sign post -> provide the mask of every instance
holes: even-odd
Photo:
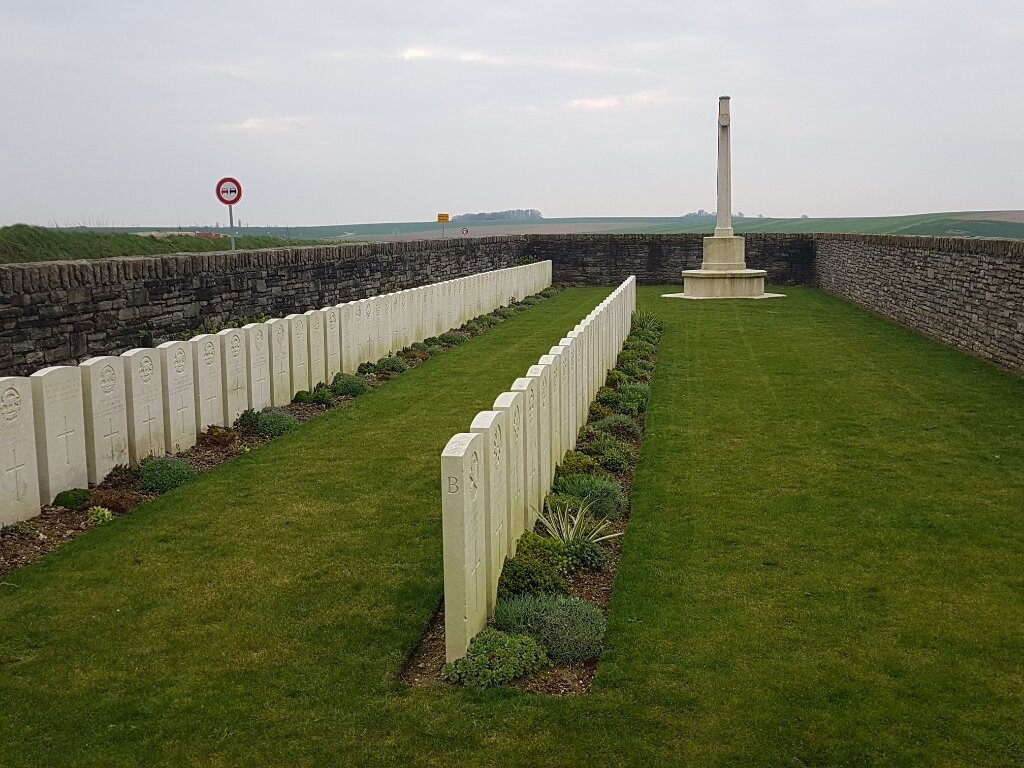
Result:
[[[444,237],[444,224],[450,221],[450,217],[448,213],[437,213],[437,221],[442,224],[442,237]]]
[[[229,222],[231,245],[232,252],[235,250],[235,240],[233,216],[233,206],[241,199],[242,193],[242,189],[240,183],[234,177],[225,177],[217,182],[216,189],[216,195],[218,200],[223,204],[227,205],[229,209]]]

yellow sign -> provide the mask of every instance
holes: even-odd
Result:
[[[437,223],[445,223],[449,222],[449,213],[437,213]]]

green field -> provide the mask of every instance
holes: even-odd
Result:
[[[18,225],[0,228],[0,264],[23,262],[218,250],[230,248],[227,239],[212,239],[173,234],[176,230],[146,227],[116,229],[55,229]],[[794,219],[754,218],[734,219],[734,229],[739,233],[860,233],[974,237],[1024,238],[1024,215],[1008,217],[1018,221],[997,220],[1001,212],[963,212],[886,217]],[[467,221],[470,237],[534,234],[637,234],[712,233],[716,222],[712,216],[698,217],[594,217],[556,218],[531,221]],[[383,240],[410,240],[441,237],[442,227],[435,222],[393,222],[385,223],[284,227],[247,227],[235,229],[239,249]],[[461,237],[462,223],[452,222],[444,228],[445,237]],[[141,236],[136,233],[159,231],[170,236]],[[208,230],[227,234],[226,229]]]
[[[665,320],[627,538],[613,597],[606,648],[591,695],[557,700],[516,691],[405,687],[396,677],[442,597],[438,457],[443,444],[607,293],[607,288],[571,289],[334,411],[75,541],[26,569],[5,576],[0,591],[0,765],[7,766],[714,766],[1020,766],[1024,761],[1024,518],[1024,381],[811,289],[785,288],[787,298],[761,302],[689,302],[659,298],[667,288],[640,287],[639,303]]]

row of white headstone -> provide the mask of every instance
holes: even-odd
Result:
[[[635,277],[631,276],[511,386],[494,401],[493,409],[477,413],[468,432],[454,435],[441,454],[442,509],[446,656],[449,662],[464,656],[470,642],[492,616],[497,597],[498,580],[506,557],[514,556],[519,537],[535,525],[553,481],[555,470],[567,452],[575,447],[578,431],[586,422],[588,409],[625,343],[635,305]]]
[[[415,343],[458,327],[474,317],[542,290],[552,284],[550,260],[471,276],[336,305],[176,342],[167,342],[154,349],[133,349],[119,356],[94,357],[77,366],[51,366],[26,377],[0,377],[0,525],[34,517],[62,491],[99,482],[117,465],[136,465],[144,458],[182,452],[196,444],[197,434],[212,425],[232,425],[241,412],[288,404],[296,393],[332,380],[337,372],[355,373],[361,362],[372,362]]]

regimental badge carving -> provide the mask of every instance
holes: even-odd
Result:
[[[473,503],[478,499],[479,477],[479,457],[478,453],[474,451],[471,456],[470,460],[468,478],[470,492]]]
[[[329,327],[331,331],[335,330],[337,326],[337,315],[334,313],[330,313],[328,316]]]
[[[502,455],[502,433],[501,426],[497,425],[493,431],[492,448],[494,460],[494,465],[496,469],[500,468]]]
[[[299,339],[303,338],[304,332],[304,325],[301,323],[297,323],[295,327],[296,329],[296,334]]]
[[[321,327],[321,320],[319,316],[314,316],[313,321],[313,328],[314,332],[319,332]]]
[[[236,334],[231,337],[230,345],[232,357],[237,359],[239,357],[241,350],[241,341],[240,336]]]
[[[547,388],[543,386],[543,382],[542,382],[541,391],[541,409],[547,408]]]
[[[262,328],[258,328],[255,332],[255,337],[254,341],[255,347],[258,351],[262,351],[265,339],[264,338],[264,333]]]
[[[286,338],[285,333],[285,329],[283,325],[277,325],[276,337],[277,345],[279,352],[283,353],[285,345]]]
[[[139,376],[143,383],[148,383],[152,380],[154,369],[154,364],[150,356],[144,356],[140,362],[139,369]]]
[[[21,411],[21,398],[19,392],[13,388],[8,388],[0,396],[0,417],[6,422],[12,422],[17,419]]]
[[[187,362],[187,355],[183,348],[178,347],[174,353],[173,362],[174,369],[177,374],[181,375],[185,373]]]
[[[521,432],[521,410],[517,404],[513,409],[512,418],[512,428],[514,440],[519,443]]]
[[[528,404],[529,416],[532,422],[535,412],[535,394],[533,390],[528,391]]]
[[[109,395],[114,391],[116,385],[117,377],[115,369],[110,365],[106,365],[100,370],[99,382],[100,388],[103,393]]]
[[[216,354],[214,345],[211,341],[207,341],[204,346],[203,353],[204,362],[208,366],[212,366],[215,361],[215,354]]]

